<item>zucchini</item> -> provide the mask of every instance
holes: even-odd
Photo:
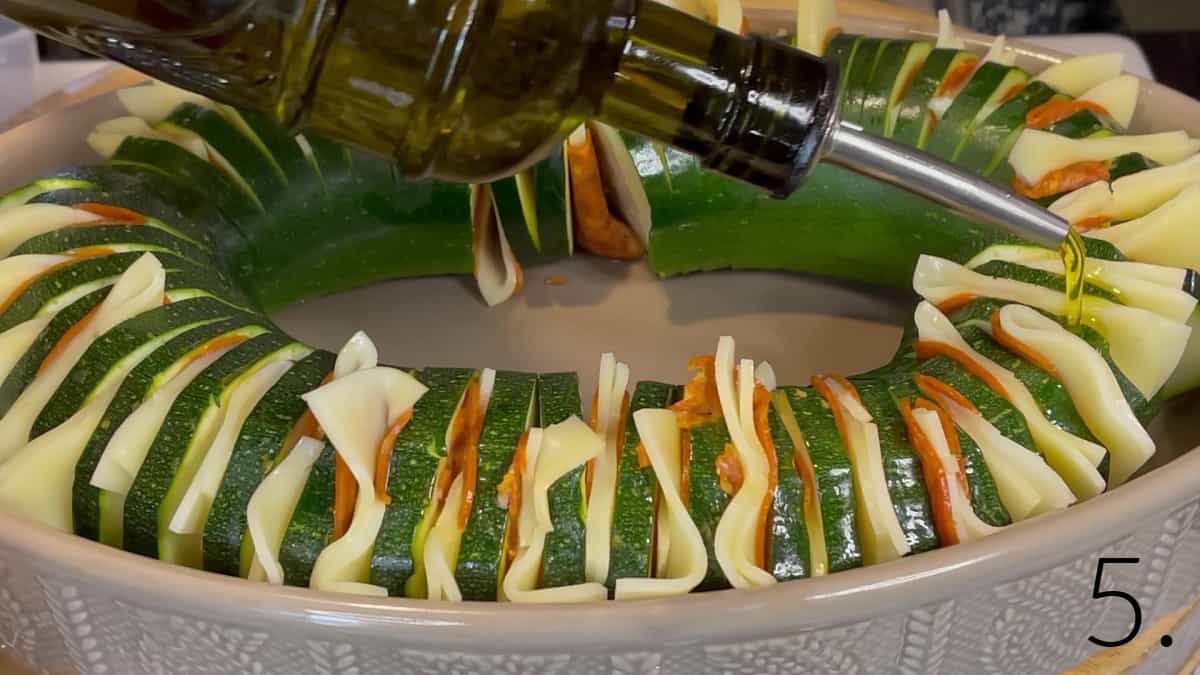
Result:
[[[433,500],[439,469],[447,456],[446,435],[464,392],[477,373],[468,369],[428,368],[414,372],[414,376],[429,389],[414,406],[412,419],[395,439],[387,484],[390,498],[376,542],[370,565],[370,583],[388,589],[389,595],[422,598],[426,596],[422,555],[424,538],[435,517]]]
[[[629,577],[652,577],[655,537],[657,484],[652,466],[642,464],[643,451],[639,451],[640,439],[632,415],[639,410],[649,408],[663,408],[671,404],[675,386],[658,382],[644,381],[636,385],[624,418],[617,477],[611,537],[609,570],[606,586],[614,590],[618,579]]]
[[[287,190],[287,182],[274,158],[267,154],[260,145],[255,143],[218,111],[189,102],[185,102],[176,107],[161,124],[165,127],[187,129],[204,140],[210,148],[210,152],[215,151],[250,189],[253,196],[265,205],[279,198]]]
[[[108,288],[93,291],[73,302],[55,315],[0,382],[0,417],[7,413],[13,404],[33,381],[46,358],[67,333],[103,302],[108,293]],[[68,388],[65,381],[61,389]]]
[[[202,535],[203,569],[235,576],[245,576],[249,568],[248,549],[246,545],[246,511],[249,500],[268,471],[282,459],[297,439],[296,432],[307,410],[302,395],[318,387],[334,365],[334,354],[318,349],[295,364],[258,403],[243,424],[220,485],[214,497]]]
[[[1095,112],[1089,109],[1084,109],[1075,112],[1047,127],[1046,131],[1071,138],[1087,138],[1102,132],[1111,132],[1111,125]]]
[[[279,563],[283,569],[285,582],[289,585],[308,588],[312,571],[318,555],[332,541],[333,521],[335,461],[336,451],[332,444],[327,444],[313,464],[308,477],[286,529],[279,552]]]
[[[196,327],[169,340],[131,371],[121,384],[77,463],[73,503],[73,520],[76,533],[87,538],[101,540],[101,491],[90,484],[93,474],[111,438],[125,420],[165,378],[176,372],[191,358],[196,350],[224,336],[232,335],[251,326],[255,322],[252,317],[246,315],[239,317],[222,319]],[[45,409],[50,414],[58,414],[59,403],[52,399]],[[124,515],[118,514],[116,518],[120,522]]]
[[[864,103],[869,95],[869,90],[873,82],[873,76],[881,56],[885,51],[891,40],[872,38],[862,38],[858,43],[857,48],[847,66],[847,74],[844,88],[841,92],[841,106],[840,113],[841,119],[858,124],[863,124]]]
[[[981,65],[954,100],[933,129],[925,146],[927,150],[948,160],[956,160],[964,145],[968,140],[978,120],[989,116],[994,109],[1021,89],[1028,78],[1028,73],[1000,63],[986,62]]]
[[[1114,158],[1109,164],[1109,181],[1115,181],[1126,176],[1157,167],[1159,165],[1140,153],[1130,153]]]
[[[580,466],[570,471],[553,483],[547,491],[547,498],[553,529],[545,535],[541,566],[541,588],[572,586],[585,583],[586,543],[585,527],[587,502],[586,479],[586,466]],[[582,417],[582,406],[577,373],[540,374],[538,382],[539,424],[543,429],[562,422],[574,415]]]
[[[100,336],[89,346],[65,380],[41,411],[32,428],[33,435],[38,436],[64,423],[84,405],[112,375],[113,370],[127,357],[148,346],[159,345],[174,338],[181,333],[212,324],[236,314],[228,305],[210,296],[198,296],[158,307],[127,320]]]
[[[1057,95],[1052,88],[1040,81],[1030,81],[1012,97],[1002,103],[971,129],[955,160],[961,166],[986,175],[1005,158],[1019,134],[1025,127],[1025,120],[1027,113]]]
[[[186,387],[175,401],[149,449],[126,498],[124,509],[124,548],[129,551],[198,568],[203,564],[199,541],[170,532],[168,523],[200,463],[223,414],[222,408],[235,387],[250,373],[276,359],[296,357],[300,352],[300,345],[284,335],[268,332],[244,342],[219,359]]]
[[[929,106],[933,99],[938,95],[946,78],[956,74],[966,67],[965,64],[979,58],[969,52],[956,49],[935,48],[930,53],[898,105],[896,122],[892,138],[904,144],[922,147],[931,127],[931,113]]]
[[[478,445],[478,465],[474,499],[465,529],[461,532],[461,540],[454,577],[465,600],[497,600],[504,568],[509,511],[498,503],[498,489],[503,478],[508,471],[520,438],[532,424],[536,400],[536,375],[499,370],[484,419]]]
[[[717,458],[724,452],[726,445],[732,442],[723,419],[718,419],[691,427],[686,434],[685,458],[686,506],[703,539],[708,556],[707,571],[697,590],[710,590],[729,588],[729,583],[717,559],[714,545],[716,529],[730,498],[720,484],[716,469]]]
[[[191,240],[183,238],[165,230],[149,225],[112,224],[64,228],[43,234],[27,240],[15,249],[11,255],[35,254],[68,254],[85,248],[108,246],[125,251],[133,250],[172,254],[199,264],[214,265],[218,262],[209,250]]]
[[[915,74],[920,69],[933,47],[931,43],[922,41],[894,40],[887,43],[879,53],[878,63],[866,89],[862,104],[861,123],[865,130],[889,136],[894,125],[896,108]]]
[[[901,528],[913,553],[935,549],[939,545],[927,488],[922,474],[920,461],[907,436],[903,419],[899,412],[893,390],[887,382],[873,378],[855,377],[851,381],[878,428],[883,467],[888,491]]]
[[[770,528],[769,570],[774,578],[780,581],[810,576],[811,556],[809,536],[804,510],[805,492],[814,488],[806,483],[797,468],[795,458],[796,449],[774,405],[768,411],[769,435],[775,450],[777,469],[776,487],[773,495]]]
[[[810,388],[781,387],[793,409],[796,421],[806,440],[815,475],[817,493],[821,506],[822,523],[828,559],[828,572],[835,572],[862,566],[863,555],[856,528],[856,506],[852,470],[849,457],[834,420],[832,412],[819,393]]]

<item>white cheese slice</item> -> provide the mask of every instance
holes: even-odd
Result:
[[[1094,86],[1080,96],[1077,100],[1095,103],[1103,108],[1122,130],[1129,127],[1136,109],[1140,88],[1140,82],[1137,77],[1131,74],[1124,74],[1100,83]]]
[[[257,487],[248,504],[247,513],[247,526],[253,549],[253,558],[248,576],[250,580],[266,581],[277,586],[285,583],[284,571],[278,559],[278,553],[295,509],[314,464],[324,448],[324,442],[308,437],[302,437],[278,465],[273,468]]]
[[[596,416],[596,431],[604,438],[605,448],[594,460],[591,486],[585,522],[585,578],[590,582],[606,583],[609,571],[612,523],[619,461],[620,443],[619,432],[624,399],[629,379],[628,365],[616,361],[611,352],[601,356],[600,375],[597,393]]]
[[[470,185],[470,204],[474,237],[475,263],[474,274],[478,288],[484,300],[489,307],[503,302],[519,292],[523,281],[523,272],[520,264],[512,250],[501,225],[490,188],[486,185]]]
[[[1033,79],[1044,82],[1056,90],[1073,97],[1078,97],[1094,87],[1119,76],[1123,66],[1123,56],[1120,52],[1079,56],[1071,58],[1047,68]]]
[[[260,580],[266,579],[274,583],[283,583],[283,572],[278,561],[279,548],[312,465],[323,450],[323,440],[312,439],[316,446],[307,449],[310,456],[292,463],[286,471],[281,472],[278,482],[268,487],[264,502],[258,508],[257,515],[253,515],[248,511],[248,519],[255,517],[260,518],[257,527],[260,534],[258,538],[251,537],[250,548],[251,566],[249,572],[250,578]],[[378,363],[378,350],[367,335],[361,331],[356,333],[349,339],[338,353],[331,379],[335,380],[358,371],[376,367]],[[278,492],[285,503],[277,506],[265,503],[265,500],[273,500]],[[282,452],[285,463],[296,450],[284,448]],[[325,433],[319,429],[322,439]]]
[[[831,35],[838,27],[837,9],[833,0],[800,0],[796,5],[796,30],[793,44],[797,48],[817,56],[823,56]]]
[[[978,412],[963,407],[953,400],[933,393],[937,403],[949,412],[953,421],[978,445],[996,484],[1001,501],[1015,523],[1040,514],[1067,507],[1076,501],[1074,494],[1059,474],[1035,453],[1006,437]]]
[[[719,339],[715,360],[715,379],[723,418],[742,469],[742,483],[725,508],[715,530],[713,546],[718,563],[732,586],[740,588],[773,584],[777,582],[770,573],[758,566],[756,546],[761,508],[769,487],[765,451],[754,432],[753,415],[754,365],[746,358],[737,365],[735,382],[734,340],[727,335]]]
[[[1196,184],[1180,191],[1159,207],[1141,217],[1104,228],[1087,232],[1087,236],[1110,242],[1131,258],[1141,261],[1186,268],[1200,268],[1200,235],[1195,231],[1194,218],[1200,207],[1200,175]],[[1152,169],[1129,177],[1140,176],[1159,169]],[[1118,185],[1123,178],[1113,184],[1115,195]]]
[[[409,374],[397,369],[377,366],[337,378],[302,397],[358,484],[358,494],[351,524],[346,534],[323,549],[314,564],[310,584],[313,589],[386,596],[386,589],[368,584],[370,559],[387,504],[376,498],[375,471],[379,446],[396,420],[409,411],[428,389]]]
[[[1116,486],[1123,483],[1155,453],[1155,443],[1141,425],[1121,390],[1119,383],[1104,358],[1082,339],[1065,329],[1061,325],[1030,308],[1018,305],[1008,305],[999,310],[999,322],[1004,331],[1054,364],[1061,381],[1088,427],[1110,452],[1109,486]]]
[[[936,44],[936,48],[943,49],[965,49],[966,46],[964,41],[956,35],[949,13],[945,8],[938,11],[938,32]]]
[[[1096,181],[1064,195],[1056,200],[1047,209],[1072,224],[1077,224],[1087,219],[1099,217],[1109,220],[1113,219],[1117,211],[1117,205],[1110,184],[1104,181]]]
[[[643,409],[634,413],[634,421],[661,490],[661,498],[666,512],[660,515],[658,536],[670,540],[668,559],[663,562],[662,570],[656,579],[625,578],[617,580],[615,595],[617,600],[661,597],[684,594],[693,590],[703,579],[707,570],[707,553],[703,540],[682,499],[681,490],[682,471],[681,440],[675,412],[665,409]]]
[[[110,158],[116,151],[124,140],[130,136],[173,143],[201,159],[209,161],[208,145],[198,135],[173,127],[168,128],[152,127],[139,117],[127,116],[106,121],[99,124],[87,140],[90,147],[103,157]]]
[[[588,582],[567,586],[537,589],[546,536],[553,528],[548,497],[550,487],[568,473],[598,456],[604,450],[604,439],[575,415],[564,421],[544,429],[531,429],[526,450],[536,449],[536,467],[527,465],[533,476],[529,492],[523,493],[521,513],[525,514],[528,509],[531,530],[528,536],[528,546],[521,548],[504,578],[503,593],[507,600],[518,603],[546,603],[599,601],[607,598],[607,588],[600,582]]]
[[[1042,130],[1027,128],[1021,134],[1010,152],[1008,160],[1019,178],[1029,184],[1036,184],[1045,176],[1051,172],[1076,163],[1087,161],[1108,161],[1125,154],[1139,153],[1158,163],[1168,165],[1187,159],[1200,150],[1200,141],[1189,138],[1186,132],[1179,131],[1140,135],[1120,135],[1074,139]]]
[[[1008,48],[1006,44],[1006,36],[999,34],[993,41],[984,57],[983,62],[992,62],[1004,65],[1010,66],[1014,65],[1016,58],[1016,52]],[[985,115],[976,119],[983,119],[987,116]],[[1024,80],[1025,76],[1022,74],[1021,79]],[[1002,88],[1005,92],[1008,88]]]
[[[28,441],[33,424],[44,406],[58,389],[79,359],[95,339],[123,321],[162,304],[166,274],[158,260],[148,253],[128,268],[80,331],[69,338],[63,347],[22,392],[0,420],[0,461],[6,460]]]
[[[1186,322],[1192,315],[1197,305],[1197,298],[1182,289],[1188,273],[1186,269],[1128,261],[1112,261],[1089,257],[1085,263],[1085,274],[1088,281],[1118,294],[1124,304],[1145,309],[1177,322]],[[967,263],[967,267],[973,269],[996,260],[1011,262],[1057,275],[1065,275],[1061,257],[1057,252],[1035,246],[1013,245],[997,245],[989,247]]]
[[[742,4],[740,0],[702,0],[709,21],[724,30],[735,33],[741,33],[743,25],[743,15]]]
[[[8,209],[0,213],[0,257],[7,256],[23,243],[37,236],[65,228],[102,220],[99,216],[88,211],[55,204],[43,203],[31,203]],[[58,256],[36,256],[36,258],[52,258]],[[0,299],[9,295],[5,292]]]
[[[911,411],[915,422],[930,442],[938,463],[944,473],[949,494],[950,509],[957,538],[959,543],[966,543],[995,533],[1001,529],[983,522],[977,515],[962,482],[958,478],[961,468],[958,458],[951,452],[949,443],[937,412],[928,409],[917,408]]]
[[[353,373],[363,370],[376,367],[379,361],[379,354],[376,346],[370,338],[363,332],[359,331],[350,338],[338,353],[335,363],[333,379],[339,379]]]
[[[244,423],[257,404],[294,364],[290,360],[280,359],[257,371],[238,386],[231,396],[221,426],[169,523],[169,530],[179,534],[194,534],[201,533],[242,429]]]
[[[1047,419],[1040,405],[1020,380],[1008,370],[974,350],[958,333],[947,317],[929,302],[921,302],[915,312],[915,322],[920,339],[949,345],[990,374],[1004,388],[1004,396],[1023,416],[1035,443],[1045,455],[1048,463],[1054,468],[1081,499],[1093,497],[1104,490],[1104,480],[1097,469],[1107,451],[1103,447],[1070,434],[1056,426]]]
[[[891,496],[887,488],[877,427],[869,413],[839,382],[832,378],[822,378],[833,396],[829,404],[839,406],[846,426],[844,439],[852,465],[857,509],[857,529],[862,540],[865,564],[876,564],[900,558],[909,553],[911,549],[900,526]]]
[[[426,539],[423,554],[425,571],[427,580],[428,599],[458,602],[462,601],[462,595],[454,575],[462,533],[458,523],[459,515],[464,496],[463,476],[461,472],[452,482],[439,514]]]
[[[1154,211],[1165,204],[1185,189],[1200,183],[1200,156],[1195,156],[1173,164],[1152,168],[1121,177],[1112,182],[1111,187],[1115,204],[1113,215],[1115,219],[1124,221],[1142,217]]]
[[[1153,397],[1176,369],[1186,348],[1191,330],[1189,326],[1140,308],[1116,304],[1101,298],[1084,295],[1083,320],[1107,339],[1112,358],[1123,374],[1148,398]],[[1065,315],[1065,293],[1032,284],[982,275],[950,261],[932,256],[921,255],[914,276],[914,290],[935,306],[963,292],[1028,305],[1059,316]]]

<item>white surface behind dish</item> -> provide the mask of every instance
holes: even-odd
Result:
[[[24,108],[34,101],[36,96],[34,89],[34,69],[37,63],[37,51],[36,38],[32,32],[7,19],[0,17],[0,122]]]

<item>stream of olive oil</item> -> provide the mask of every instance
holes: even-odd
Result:
[[[1083,308],[1083,294],[1085,282],[1085,265],[1086,257],[1083,239],[1072,225],[1060,246],[1060,253],[1064,268],[1066,303],[1066,310],[1065,315],[1069,326],[1078,326],[1082,318]]]

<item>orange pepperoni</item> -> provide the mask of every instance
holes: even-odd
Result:
[[[1073,191],[1099,181],[1106,181],[1110,178],[1107,163],[1100,161],[1083,161],[1074,163],[1048,173],[1035,184],[1026,183],[1018,176],[1014,177],[1012,185],[1015,191],[1030,199],[1038,199]]]
[[[1081,110],[1091,110],[1107,117],[1111,116],[1103,106],[1090,101],[1061,99],[1056,97],[1028,111],[1025,118],[1026,127],[1036,129],[1043,129]]]
[[[1051,361],[1028,345],[1019,340],[1004,329],[998,311],[991,315],[992,336],[1000,345],[1056,378],[1059,376],[1056,366]]]
[[[989,371],[967,354],[952,346],[941,342],[918,340],[913,344],[918,358],[925,359],[937,355],[943,355],[956,361],[974,375],[983,381],[991,389],[999,395],[1007,399],[1009,395],[1000,381]]]
[[[936,95],[941,96],[958,90],[966,81],[975,70],[979,60],[976,56],[964,59],[948,72],[943,79],[937,90]]]
[[[932,443],[917,422],[908,398],[900,399],[900,409],[911,444],[918,456],[930,501],[935,529],[941,545],[945,546],[959,543],[954,517],[948,477]]]
[[[146,218],[138,212],[125,208],[111,205],[89,202],[76,204],[73,208],[95,214],[101,218],[99,222],[140,225],[146,224]]]
[[[399,434],[413,417],[411,408],[398,416],[392,423],[387,432],[381,441],[376,454],[376,463],[374,476],[376,499],[385,503],[390,503],[390,496],[387,491],[392,455],[395,443]]]

